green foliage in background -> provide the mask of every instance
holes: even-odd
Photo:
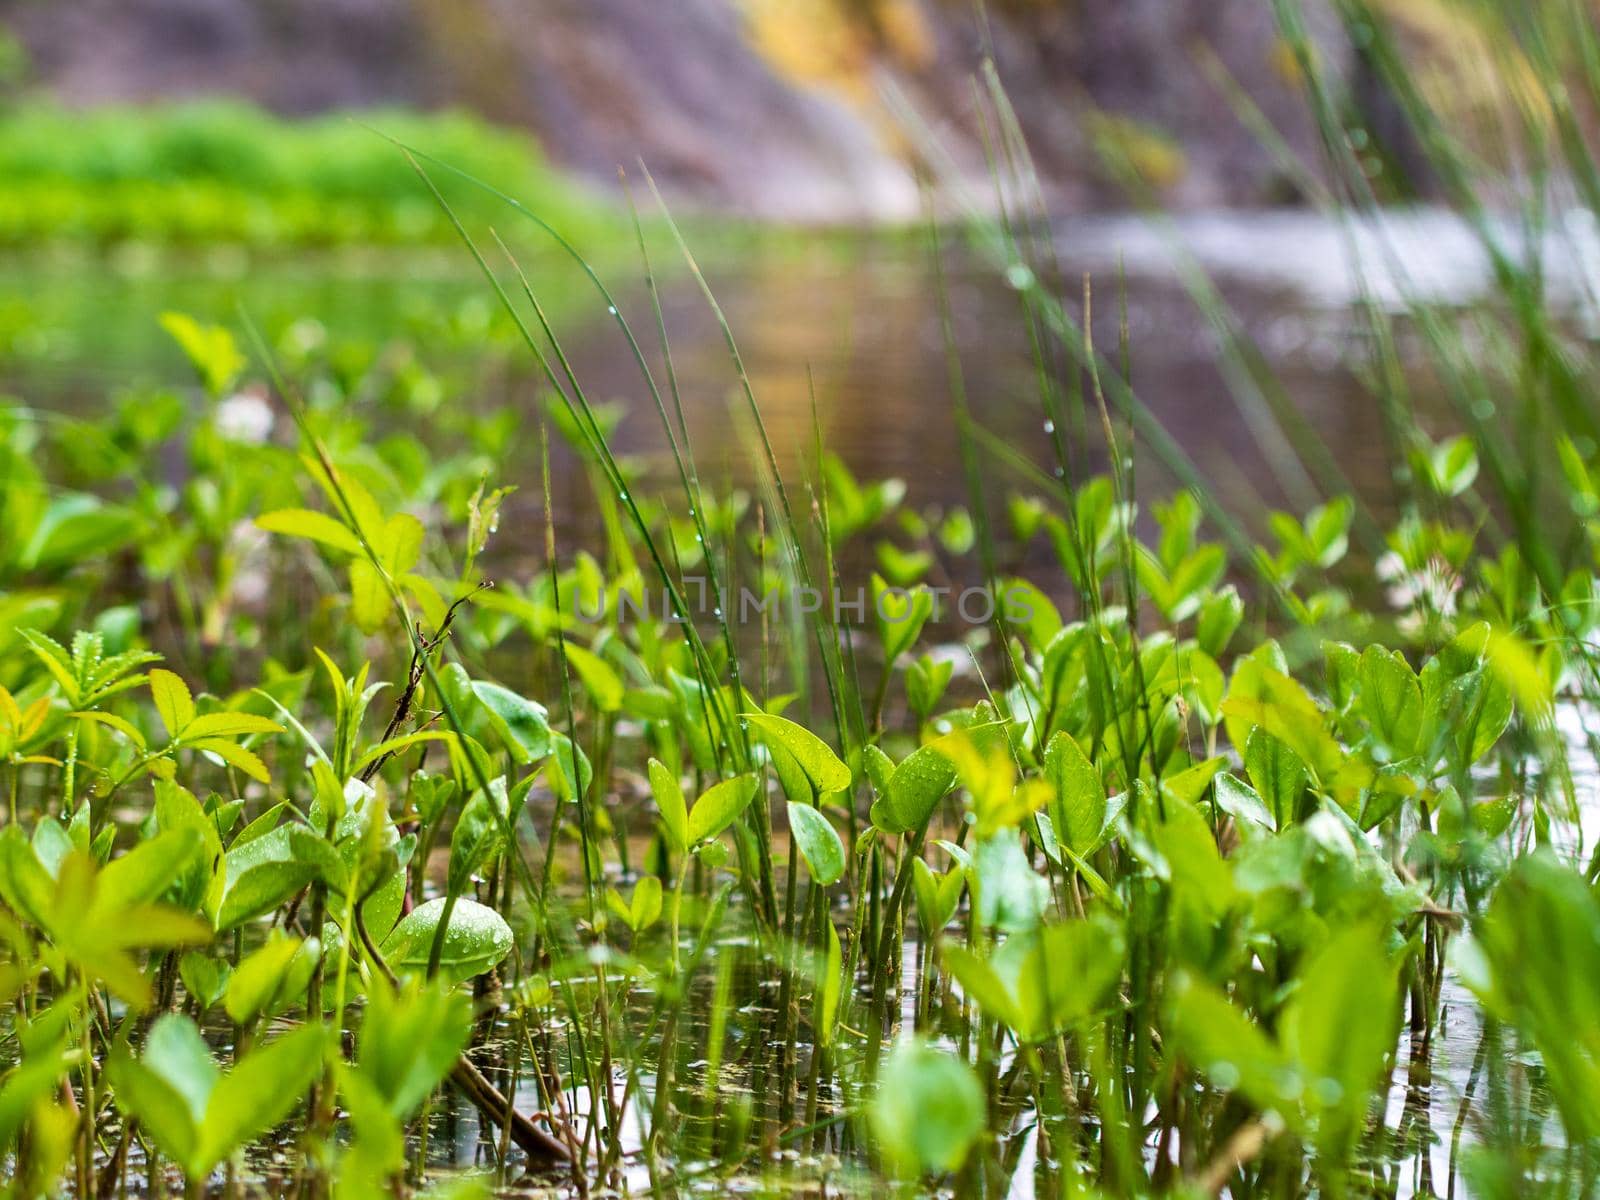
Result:
[[[215,101],[146,107],[120,106],[73,111],[32,101],[0,108],[0,245],[31,248],[54,242],[133,242],[200,247],[230,243],[259,248],[444,243],[454,238],[450,224],[405,159],[385,137],[404,142],[515,196],[574,236],[605,222],[593,201],[546,163],[531,137],[456,111],[431,114],[386,109],[289,121],[240,103]],[[485,198],[443,177],[440,183],[468,214],[484,211]]]

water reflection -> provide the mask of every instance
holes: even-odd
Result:
[[[937,283],[923,239],[909,236],[742,243],[734,253],[709,246],[706,273],[731,321],[773,444],[791,468],[813,452],[816,432],[862,476],[903,476],[916,505],[951,505],[965,500]],[[485,288],[465,261],[435,258],[210,265],[204,262],[119,270],[114,263],[80,263],[56,272],[39,263],[0,265],[0,304],[12,333],[0,340],[0,389],[36,405],[89,411],[114,391],[140,384],[188,382],[187,370],[155,324],[160,311],[178,309],[233,323],[241,307],[269,331],[307,317],[366,347],[394,339],[414,343],[422,363],[500,361],[458,330],[462,312],[493,313]],[[1061,231],[1062,275],[1051,287],[1075,317],[1085,271],[1097,279],[1095,341],[1108,350],[1118,341],[1116,266],[1125,261],[1134,378],[1138,394],[1226,500],[1245,513],[1290,499],[1274,471],[1281,448],[1236,396],[1259,386],[1220,359],[1217,331],[1183,288],[1169,242],[1145,221],[1123,218],[1084,222]],[[1376,409],[1347,366],[1357,329],[1350,312],[1282,269],[1307,232],[1258,216],[1218,215],[1191,229],[1236,313],[1239,333],[1260,350],[1259,372],[1283,390],[1359,492],[1381,500],[1388,470],[1376,448]],[[945,261],[954,345],[976,420],[1036,463],[1049,461],[1035,364],[1018,293],[988,262],[949,241]],[[665,317],[697,460],[707,480],[751,478],[750,435],[721,331],[691,278],[660,263]],[[625,341],[567,265],[530,251],[529,266],[591,400],[621,400],[628,410],[619,445],[669,477],[667,441]],[[507,338],[508,370],[458,376],[449,403],[469,406],[508,399],[531,415],[549,385]],[[603,268],[660,371],[637,262],[618,251]],[[1161,485],[1159,465],[1145,452],[1139,456],[1152,488]],[[989,461],[992,484],[1015,483]]]

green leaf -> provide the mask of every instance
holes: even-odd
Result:
[[[1257,795],[1270,814],[1274,828],[1284,829],[1296,819],[1301,795],[1307,782],[1308,773],[1304,763],[1284,742],[1259,727],[1251,732],[1245,747],[1245,768]]]
[[[96,889],[96,910],[111,920],[118,920],[126,909],[155,900],[188,869],[201,849],[202,839],[198,831],[190,828],[182,828],[164,832],[140,843],[99,872]]]
[[[1217,1087],[1225,1091],[1238,1089],[1262,1109],[1295,1112],[1300,1084],[1276,1045],[1242,1012],[1213,987],[1180,973],[1169,990],[1167,1025],[1176,1050]]]
[[[192,1179],[207,1175],[226,1157],[283,1120],[298,1105],[314,1079],[321,1073],[329,1042],[326,1029],[320,1024],[306,1024],[266,1045],[257,1046],[215,1087],[189,1170]]]
[[[479,680],[471,683],[471,691],[482,707],[515,760],[523,766],[544,758],[551,751],[551,732],[545,707],[497,684]]]
[[[1276,828],[1275,818],[1256,790],[1232,774],[1225,772],[1217,776],[1215,791],[1217,802],[1220,809],[1231,816],[1245,834],[1252,828],[1270,831]]]
[[[1110,922],[1081,920],[1043,926],[1038,932],[1035,944],[1024,954],[1016,984],[1017,1033],[1027,1041],[1039,1042],[1069,1029],[1098,1010],[1122,974],[1123,946],[1120,929]]]
[[[266,717],[244,712],[218,712],[195,717],[183,730],[184,741],[191,741],[201,738],[234,738],[257,734],[273,734],[285,732],[284,727]]]
[[[407,1120],[449,1072],[471,1036],[472,1004],[463,992],[437,981],[431,984],[415,979],[395,990],[379,978],[368,989],[366,1010],[357,1042],[356,1069],[370,1081],[395,1120]]]
[[[1023,631],[1031,647],[1042,650],[1061,629],[1063,623],[1058,609],[1046,594],[1033,583],[1018,577],[1006,579],[1000,590],[1003,616],[1008,624]]]
[[[54,904],[55,884],[19,825],[7,825],[0,833],[0,894],[12,910],[36,926],[49,929],[49,918]]]
[[[832,1043],[838,1009],[844,986],[841,945],[837,930],[831,919],[826,921],[827,935],[827,945],[820,984],[816,1035],[820,1044],[826,1046]]]
[[[365,558],[357,558],[351,562],[349,570],[351,589],[351,614],[358,628],[370,636],[380,631],[388,618],[391,601],[389,591],[378,568]]]
[[[197,1128],[203,1120],[212,1094],[221,1075],[207,1045],[193,1021],[177,1014],[166,1014],[156,1020],[147,1035],[141,1062],[170,1085],[182,1099],[190,1119]]]
[[[1017,1011],[1014,997],[991,963],[956,942],[947,940],[940,945],[940,957],[945,969],[955,978],[968,998],[976,1004],[984,1015],[1009,1027],[1014,1027],[1017,1022]]]
[[[663,887],[659,877],[648,875],[641,878],[635,885],[629,907],[629,927],[635,931],[642,931],[654,924],[661,914],[663,906]]]
[[[902,833],[921,828],[928,820],[939,801],[954,786],[957,776],[956,766],[942,749],[957,734],[951,734],[916,749],[897,765],[890,777],[887,795],[881,797],[871,806],[871,820],[876,827],[887,833]]]
[[[1056,835],[1080,856],[1086,857],[1098,849],[1106,821],[1107,801],[1105,789],[1098,772],[1074,739],[1063,730],[1052,736],[1047,747],[1044,765],[1047,779],[1055,787],[1049,810]]]
[[[239,350],[231,332],[223,326],[202,324],[190,315],[170,310],[160,315],[160,325],[177,343],[202,380],[208,393],[217,398],[232,385],[246,365],[246,360]]]
[[[988,1123],[983,1088],[969,1064],[949,1053],[913,1039],[900,1042],[885,1061],[869,1113],[879,1148],[892,1169],[905,1178],[929,1171],[946,1172],[958,1169]]]
[[[390,575],[398,577],[411,570],[418,563],[425,530],[420,520],[408,513],[395,513],[384,523],[378,544],[374,547],[382,563]]]
[[[392,738],[368,748],[351,767],[357,776],[369,765],[381,759],[386,759],[412,746],[428,742],[442,742],[448,745],[456,741],[456,734],[447,730],[422,730]],[[319,761],[314,764],[314,768],[328,769],[326,764]]]
[[[905,672],[905,684],[908,702],[919,719],[926,720],[945,693],[954,672],[954,663],[937,660],[924,653]]]
[[[663,828],[672,849],[680,855],[686,852],[690,844],[687,805],[677,778],[665,765],[655,758],[650,758],[648,765],[649,778],[654,797],[661,815]]]
[[[1304,1076],[1306,1106],[1317,1113],[1316,1139],[1324,1156],[1343,1162],[1360,1133],[1373,1092],[1383,1078],[1383,1065],[1395,1046],[1399,1020],[1397,963],[1385,950],[1389,929],[1360,923],[1335,933],[1299,973],[1298,985],[1285,1005],[1279,1021],[1281,1045]]]
[[[981,925],[1010,932],[1031,930],[1038,925],[1049,899],[1049,882],[1034,871],[1023,848],[1020,836],[1015,829],[1005,829],[979,843],[974,857],[975,900]]]
[[[50,569],[69,566],[98,557],[117,548],[131,539],[137,528],[134,517],[127,510],[107,504],[93,496],[77,493],[57,494],[47,502],[17,560],[22,569]]]
[[[263,514],[256,519],[256,525],[264,531],[304,538],[357,557],[364,555],[365,551],[355,534],[340,521],[323,513],[303,508],[287,508]]]
[[[1422,691],[1417,678],[1403,657],[1398,653],[1373,644],[1361,654],[1359,670],[1359,703],[1362,714],[1387,749],[1391,760],[1409,757],[1417,751],[1424,713]]]
[[[270,783],[270,774],[264,762],[252,751],[234,742],[223,739],[210,738],[186,743],[190,748],[214,755],[233,767],[261,783]]]
[[[1588,1144],[1600,1135],[1600,1048],[1594,1032],[1600,1029],[1600,999],[1593,982],[1600,977],[1600,899],[1584,876],[1543,851],[1519,859],[1499,886],[1472,940],[1457,946],[1456,967],[1493,1016],[1513,1024],[1539,1053],[1545,1080],[1572,1144]]]
[[[1513,706],[1510,692],[1500,681],[1480,667],[1453,680],[1444,687],[1435,711],[1429,714],[1431,727],[1437,727],[1449,741],[1458,757],[1466,763],[1476,762],[1494,745],[1510,720]]]
[[[768,745],[768,751],[773,771],[779,782],[782,792],[789,801],[809,805],[815,804],[819,799],[811,781],[791,754],[780,745]]]
[[[844,873],[846,862],[845,846],[831,824],[819,810],[808,805],[791,802],[788,806],[790,830],[814,880],[823,887],[832,886]]]
[[[1447,439],[1431,449],[1422,459],[1430,483],[1442,497],[1455,497],[1466,491],[1476,479],[1479,465],[1476,449],[1471,438],[1464,434]]]
[[[162,1151],[181,1165],[192,1161],[198,1136],[198,1117],[194,1114],[183,1092],[158,1070],[135,1058],[124,1049],[113,1053],[107,1063],[106,1072],[117,1105],[128,1116],[137,1118]],[[184,1022],[188,1019],[173,1015],[159,1019],[147,1039],[147,1055],[166,1021]]]
[[[765,740],[775,741],[794,757],[820,795],[848,789],[851,783],[851,772],[824,741],[801,726],[784,718],[764,713],[743,713],[743,719]]]
[[[587,793],[593,777],[593,769],[587,754],[564,733],[552,733],[552,763],[546,770],[552,786],[562,800],[569,803],[576,802]]]
[[[693,845],[718,836],[734,821],[755,796],[759,780],[752,772],[716,784],[701,795],[688,815],[687,828],[689,844]]]
[[[179,966],[180,978],[189,994],[197,1004],[199,1010],[202,1014],[220,999],[229,976],[230,969],[227,964],[202,951],[193,951],[182,955]]]
[[[1332,566],[1342,558],[1348,549],[1348,530],[1355,511],[1354,501],[1348,496],[1339,496],[1309,512],[1304,523],[1307,538],[1315,565],[1325,568]]]
[[[919,587],[909,590],[893,588],[878,574],[873,574],[871,581],[875,620],[884,654],[885,670],[889,669],[901,655],[915,644],[933,610],[933,596],[927,588]]]
[[[1247,745],[1251,729],[1259,725],[1290,747],[1324,788],[1354,791],[1365,784],[1372,773],[1362,762],[1346,754],[1327,728],[1323,712],[1301,684],[1255,655],[1239,661],[1222,707],[1229,739],[1235,746]]]
[[[315,864],[302,860],[295,852],[289,826],[282,826],[231,850],[226,855],[225,884],[216,918],[217,930],[226,931],[276,908],[309,883],[317,873]]]
[[[229,978],[224,997],[224,1007],[234,1024],[243,1025],[265,1012],[270,1012],[274,1000],[279,993],[290,964],[302,945],[301,939],[288,936],[278,929],[264,944],[241,960]]]
[[[1159,781],[1164,795],[1190,805],[1197,804],[1204,796],[1212,781],[1226,763],[1225,757],[1217,756],[1192,765]]]
[[[921,859],[913,860],[914,873],[913,880],[915,889],[919,924],[924,938],[931,938],[946,927],[955,914],[965,882],[965,872],[959,868],[952,869],[943,875],[938,874]]]
[[[475,790],[464,805],[452,834],[447,879],[448,890],[454,895],[468,890],[472,876],[503,849],[505,841],[504,828],[509,820],[509,801],[504,777],[498,777],[490,781],[489,791]]]
[[[489,970],[505,958],[514,944],[512,930],[498,912],[472,900],[461,898],[455,901],[446,930],[439,963],[439,975],[449,982],[463,982]],[[442,898],[425,902],[401,920],[379,948],[390,968],[421,972],[426,970],[435,932],[444,915],[446,900]]]
[[[1213,658],[1220,657],[1243,620],[1244,604],[1236,589],[1230,585],[1222,589],[1208,593],[1201,599],[1196,620],[1195,635],[1199,648]]]
[[[149,672],[148,681],[155,706],[170,737],[176,739],[195,718],[195,707],[188,687],[180,677],[166,669],[156,668]]]
[[[924,577],[932,567],[935,560],[931,552],[922,550],[903,550],[890,541],[879,541],[875,548],[877,563],[883,575],[897,586],[908,588]]]
[[[623,681],[609,663],[585,647],[564,641],[563,647],[567,662],[573,669],[601,711],[614,712],[621,708],[625,692]]]

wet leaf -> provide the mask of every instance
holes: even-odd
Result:
[[[832,825],[820,811],[808,805],[790,802],[788,806],[790,830],[814,880],[821,886],[831,886],[843,876],[846,864],[846,852],[842,841]]]
[[[847,790],[852,782],[850,770],[824,741],[803,727],[785,718],[758,712],[743,714],[743,718],[762,739],[775,741],[792,755],[806,774],[819,794]]]
[[[513,935],[510,927],[497,911],[469,899],[461,898],[455,901],[446,930],[439,962],[439,975],[448,981],[463,982],[487,971],[504,959],[512,947]],[[426,971],[436,930],[444,916],[447,900],[440,898],[422,904],[402,919],[381,945],[380,952],[393,970]]]
[[[718,783],[701,795],[688,815],[687,825],[688,843],[694,845],[718,836],[740,815],[756,794],[759,781],[755,774],[745,774]]]

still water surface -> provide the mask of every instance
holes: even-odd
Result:
[[[1170,228],[1126,216],[1064,221],[1056,231],[1061,273],[1051,286],[1071,317],[1081,317],[1083,277],[1093,277],[1095,343],[1114,357],[1118,338],[1118,270],[1124,271],[1135,390],[1225,500],[1242,513],[1303,496],[1261,414],[1264,388],[1282,389],[1359,493],[1380,501],[1387,477],[1375,407],[1350,370],[1361,357],[1361,326],[1342,231],[1313,215],[1213,214]],[[773,442],[791,463],[814,446],[813,401],[823,440],[862,476],[902,476],[914,504],[951,504],[966,499],[952,413],[952,376],[940,316],[940,286],[922,238],[848,236],[708,249],[706,275],[729,316]],[[395,260],[250,261],[223,255],[176,263],[122,250],[89,260],[0,262],[0,389],[34,405],[89,411],[110,392],[140,384],[188,382],[184,366],[155,325],[158,313],[173,308],[236,325],[241,310],[269,333],[302,318],[322,324],[336,340],[412,345],[425,366],[473,352],[470,328],[492,313],[492,297],[460,256],[447,252]],[[945,274],[961,380],[978,421],[1037,462],[1047,461],[1049,444],[1018,282],[974,250],[946,243]],[[665,315],[697,460],[708,477],[749,478],[750,447],[722,334],[691,278],[658,252]],[[601,301],[568,268],[532,250],[529,268],[590,398],[626,403],[620,448],[661,465],[667,445],[633,359]],[[1433,266],[1417,275],[1434,282],[1447,261],[1449,286],[1472,299],[1482,281],[1453,241],[1434,232],[1411,234],[1405,251]],[[523,354],[505,372],[475,379],[452,404],[510,399],[532,412],[545,386]],[[636,261],[621,249],[600,267],[659,369],[651,317]],[[1196,305],[1183,277],[1190,264],[1212,275],[1254,363],[1229,363],[1217,322]]]

